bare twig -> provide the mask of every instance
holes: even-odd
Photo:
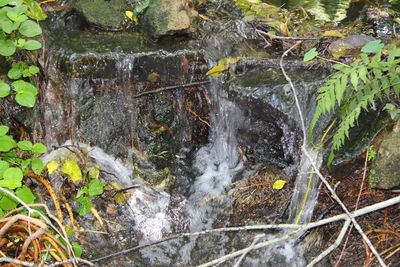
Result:
[[[75,260],[80,263],[81,263],[91,266],[98,266],[90,261],[78,258],[75,259],[69,259],[61,261],[48,265],[48,267],[53,267],[69,263],[73,262]]]
[[[15,259],[7,257],[0,257],[0,262],[7,262],[11,263],[18,264],[29,267],[39,267],[38,265],[31,263]]]
[[[241,263],[248,253],[249,252],[252,250],[260,238],[264,237],[266,235],[264,234],[260,234],[255,236],[253,241],[249,247],[248,247],[246,252],[244,252],[234,265],[233,267],[240,267],[240,265]]]
[[[274,34],[269,33],[258,29],[255,30],[255,31],[260,34],[265,35],[272,39],[287,40],[306,40],[317,40],[317,38],[307,37],[292,37],[278,36]]]
[[[135,99],[135,98],[139,98],[144,96],[161,92],[169,90],[192,87],[196,86],[203,85],[210,83],[210,81],[202,81],[198,82],[195,82],[186,84],[171,86],[159,88],[155,90],[148,91],[140,93],[132,97]]]

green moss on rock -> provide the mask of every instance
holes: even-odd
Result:
[[[124,14],[125,11],[132,9],[125,0],[112,0],[108,1],[104,0],[78,0],[74,5],[75,9],[84,16],[87,22],[100,28],[106,30],[120,30],[124,29],[124,25],[127,20]]]
[[[399,120],[393,130],[382,142],[379,148],[377,158],[373,163],[369,178],[369,184],[371,188],[388,189],[395,187],[400,185],[400,120]]]

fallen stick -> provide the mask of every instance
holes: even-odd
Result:
[[[201,82],[196,82],[185,84],[180,85],[170,86],[159,88],[155,90],[146,91],[133,96],[134,99],[139,98],[144,96],[161,92],[169,90],[173,90],[175,89],[192,87],[196,86],[203,85],[210,83],[210,81],[199,81]]]

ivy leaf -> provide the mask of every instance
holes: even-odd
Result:
[[[0,80],[0,96],[1,98],[6,97],[10,94],[10,86],[6,83]]]
[[[30,50],[36,50],[41,48],[42,46],[42,45],[39,41],[33,40],[28,40],[23,47],[23,49]]]
[[[362,47],[361,51],[365,53],[376,53],[381,50],[384,46],[384,44],[380,42],[382,41],[380,40],[374,40],[369,42]]]
[[[0,136],[2,136],[7,135],[5,134],[9,131],[9,127],[8,126],[0,125]]]
[[[23,185],[22,187],[17,189],[15,194],[16,194],[17,198],[18,197],[27,204],[31,204],[35,202],[34,201],[35,197],[31,191],[27,186]]]
[[[48,170],[48,173],[51,174],[58,169],[58,165],[59,166],[57,161],[53,160],[54,161],[49,162],[46,166]]]
[[[15,97],[16,102],[20,105],[22,106],[29,107],[31,108],[35,106],[36,101],[35,96],[34,96],[29,92],[20,92],[22,93],[17,93],[17,95]]]
[[[47,147],[41,143],[36,143],[33,145],[32,152],[32,153],[36,154],[40,154],[47,153]]]
[[[69,175],[70,179],[74,182],[82,179],[82,174],[81,170],[79,166],[75,161],[71,160],[65,160],[65,161],[62,167],[62,172],[68,175]]]
[[[32,170],[33,170],[35,174],[40,175],[44,168],[44,164],[42,160],[38,158],[33,158],[31,162]]]
[[[0,179],[3,178],[4,171],[8,169],[10,166],[8,162],[4,161],[0,161]]]
[[[91,196],[101,195],[103,193],[103,189],[106,184],[107,183],[101,183],[99,179],[95,179],[91,180],[88,186],[88,194]]]
[[[30,83],[22,80],[16,80],[18,81],[14,81],[11,85],[13,86],[13,90],[17,92],[18,93],[29,93],[33,96],[35,97],[38,93],[38,91],[36,87]]]
[[[16,206],[17,208],[18,203],[17,201],[9,196],[2,193],[2,196],[0,200],[0,209],[5,210],[3,211],[8,211],[14,209]],[[1,183],[1,179],[0,181]]]
[[[76,201],[81,204],[81,207],[79,207],[78,212],[80,216],[83,216],[91,210],[92,206],[93,206],[91,201],[90,198],[82,196],[78,198],[77,197]]]
[[[28,69],[30,74],[34,75],[36,74],[40,71],[39,67],[33,65],[28,68],[30,69]]]
[[[22,149],[20,150],[28,151],[32,150],[33,146],[33,144],[29,141],[23,140],[25,141],[19,141],[17,144],[18,148]]]
[[[6,136],[0,136],[0,152],[7,152],[16,147],[16,143],[12,137],[10,136],[4,135]]]
[[[14,44],[11,40],[0,40],[0,55],[5,56],[10,56],[14,54],[16,50],[16,46]]]
[[[303,61],[306,62],[310,61],[316,57],[318,56],[318,52],[317,52],[316,48],[313,48],[307,52],[304,56]]]
[[[40,26],[35,22],[31,20],[28,20],[22,23],[21,24],[19,28],[19,32],[23,35],[27,37],[33,37],[42,34],[42,30]]]
[[[279,190],[283,188],[286,183],[286,181],[284,180],[276,180],[273,185],[273,189]]]
[[[0,187],[5,187],[10,189],[14,189],[22,186],[21,182],[23,178],[23,173],[21,169],[16,167],[11,167],[7,169],[6,169],[3,174],[3,180],[0,180]]]

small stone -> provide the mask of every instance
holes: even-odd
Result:
[[[192,13],[188,6],[188,0],[152,0],[144,15],[143,24],[148,31],[151,36],[155,38],[159,38],[166,35],[171,35],[177,33],[183,33],[190,28],[191,22],[189,17]]]
[[[372,41],[376,40],[375,38],[370,36],[364,35],[352,35],[345,38],[339,39],[331,43],[328,48],[329,52],[335,57],[348,56],[354,56],[358,54],[361,50],[362,47],[369,42]]]

